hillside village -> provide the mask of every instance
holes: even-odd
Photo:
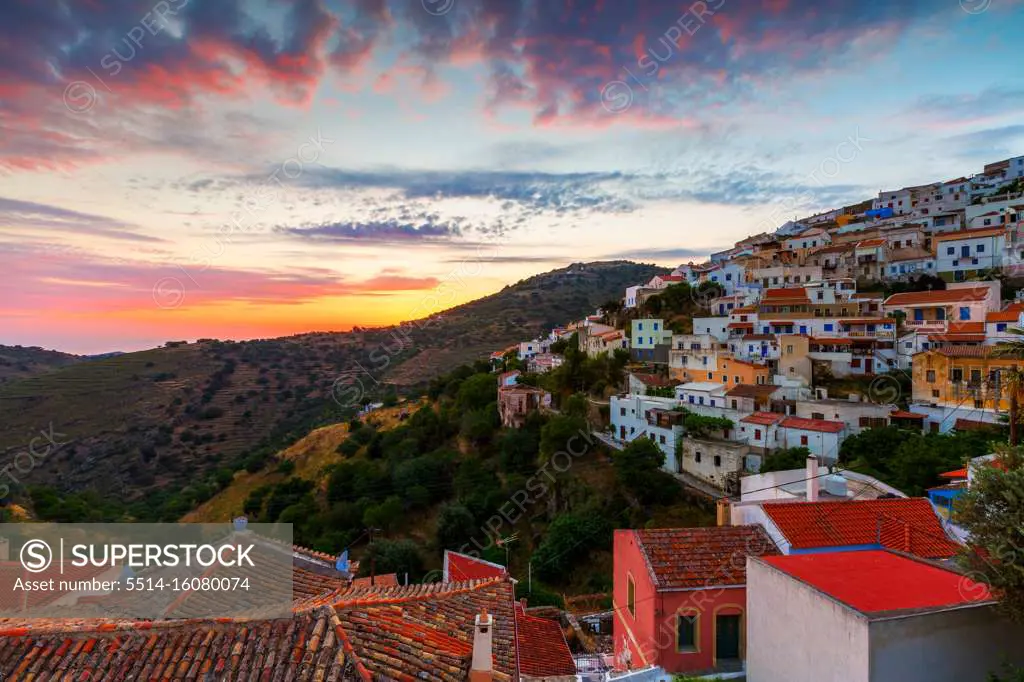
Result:
[[[1018,398],[1024,390],[1015,330],[1024,327],[1024,299],[1015,294],[1024,263],[1024,156],[989,165],[978,176],[885,192],[876,199],[787,223],[775,233],[748,237],[700,264],[688,263],[629,286],[591,314],[492,353],[489,359],[434,379],[416,400],[366,401],[350,422],[330,425],[276,459],[267,456],[204,507],[235,515],[226,543],[252,537],[249,521],[294,524],[296,545],[277,548],[292,560],[291,618],[196,618],[209,594],[185,593],[158,622],[106,617],[70,620],[24,618],[24,604],[5,606],[0,627],[0,667],[15,679],[436,680],[579,682],[732,679],[765,682],[983,680],[1006,663],[1024,666],[1024,626],[1005,617],[1010,590],[996,579],[1000,563],[1019,559],[972,545],[975,497],[999,475],[1021,475],[1020,461],[992,447],[1008,438],[1016,446]],[[117,594],[91,592],[31,606],[111,605]],[[348,550],[380,530],[409,530],[409,536],[372,545],[355,561]],[[438,508],[436,540],[423,541],[421,522]],[[438,571],[422,571],[421,553],[435,550]],[[531,549],[524,561],[509,545]]]
[[[1024,266],[1024,156],[989,164],[975,176],[882,192],[875,199],[790,222],[773,234],[754,235],[696,265],[691,262],[627,288],[620,300],[545,336],[493,353],[495,370],[522,367],[499,375],[499,408],[503,424],[514,429],[533,411],[550,409],[553,396],[540,385],[521,385],[519,377],[549,372],[567,360],[556,351],[570,343],[586,357],[626,357],[628,378],[620,390],[610,391],[598,436],[616,451],[647,440],[663,455],[663,468],[687,486],[718,498],[718,527],[615,531],[612,670],[678,674],[742,673],[752,680],[836,680],[934,679],[935,669],[949,672],[940,679],[980,679],[1024,632],[990,616],[995,595],[951,566],[970,536],[957,524],[956,505],[978,471],[997,463],[994,455],[979,456],[955,470],[931,472],[944,481],[915,498],[883,481],[839,466],[844,441],[874,429],[893,427],[925,434],[984,432],[1016,442],[1019,352],[1003,352],[1024,325],[1024,300],[1017,292]],[[799,633],[812,633],[833,644],[854,630],[864,649],[837,650],[827,657],[813,656]],[[700,310],[692,316],[674,316],[671,301],[683,297]],[[913,648],[930,664],[917,668],[897,654]],[[871,665],[856,671],[852,661],[871,659]],[[875,625],[888,618],[901,618],[897,626]],[[984,646],[957,647],[965,637]]]

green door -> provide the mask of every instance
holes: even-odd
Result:
[[[717,615],[716,620],[716,656],[718,660],[740,659],[740,625],[741,615]]]

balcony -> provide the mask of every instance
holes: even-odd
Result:
[[[946,332],[948,328],[948,320],[918,320],[906,319],[903,324],[909,329],[923,333],[939,333]]]

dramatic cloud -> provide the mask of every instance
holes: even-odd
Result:
[[[380,91],[402,96],[393,83],[412,79],[429,102],[448,88],[439,71],[470,68],[483,71],[485,96],[476,104],[491,116],[526,110],[536,125],[609,126],[693,129],[703,118],[795,74],[817,71],[890,48],[907,29],[934,16],[963,14],[955,4],[908,0],[897,8],[879,0],[761,0],[746,2],[704,0],[687,5],[667,0],[583,0],[460,2],[442,16],[431,15],[418,0],[353,0],[329,5],[325,0],[263,3],[246,0],[108,0],[61,2],[54,0],[8,0],[0,4],[0,166],[12,171],[60,168],[106,159],[111,149],[94,142],[124,143],[111,120],[159,109],[198,114],[207,101],[246,101],[265,94],[288,106],[307,107],[328,76],[364,77]],[[202,149],[185,128],[182,140],[164,133],[157,141],[194,153]],[[385,61],[375,58],[397,45],[399,54]],[[105,116],[93,116],[98,101]]]
[[[335,223],[298,227],[278,226],[274,232],[308,239],[331,242],[387,244],[446,241],[461,234],[460,229],[455,225],[426,223],[418,224],[404,224],[396,222],[384,222],[380,223]]]
[[[30,228],[43,228],[47,230],[129,241],[155,243],[161,243],[165,240],[139,233],[138,227],[104,217],[79,212],[48,205],[0,197],[0,235],[5,229]]]
[[[297,183],[310,188],[331,188],[348,190],[365,189],[394,190],[405,200],[457,198],[491,199],[516,204],[531,209],[561,213],[598,209],[607,210],[629,210],[630,204],[615,196],[614,186],[623,180],[624,174],[614,172],[548,173],[524,171],[467,170],[463,171],[407,170],[398,169],[370,171],[312,168],[298,179]]]

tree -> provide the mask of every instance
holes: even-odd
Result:
[[[589,410],[589,403],[586,394],[582,393],[576,393],[566,399],[562,407],[562,412],[569,416],[583,418],[585,419]]]
[[[475,374],[464,380],[458,390],[456,402],[460,409],[476,409],[497,401],[497,383],[493,374]]]
[[[759,473],[764,473],[797,469],[804,469],[806,465],[806,461],[810,453],[809,449],[805,447],[791,447],[777,450],[766,457],[762,461]]]
[[[1002,383],[1009,397],[1009,408],[1010,446],[1017,446],[1019,442],[1020,404],[1024,391],[1024,373],[1015,364],[1011,369],[1001,371]],[[1024,339],[998,343],[994,351],[996,356],[1024,359]],[[1019,337],[1024,336],[1024,329],[1016,328],[1007,328],[1010,333]]]
[[[609,544],[611,528],[605,519],[595,512],[581,510],[578,512],[568,513],[557,516],[548,527],[543,539],[532,558],[533,569],[540,578],[553,581],[568,582],[565,577],[574,567],[583,562],[593,549],[601,549]]]
[[[555,415],[541,429],[540,452],[542,456],[549,457],[559,451],[566,451],[581,439],[583,435],[588,434],[587,424],[582,418],[568,415]],[[569,442],[575,438],[573,445]]]
[[[510,472],[532,473],[536,465],[536,461],[539,450],[539,434],[534,429],[524,428],[506,430],[502,433],[500,445],[500,460],[503,471]]]
[[[960,560],[972,579],[988,584],[1000,597],[1000,609],[1016,622],[1024,622],[1024,450],[1002,446],[997,451],[995,466],[979,466],[974,472],[971,488],[958,500],[956,510],[958,522],[970,533],[970,548]]]
[[[366,555],[360,560],[360,576],[369,577],[372,566],[378,575],[382,574],[395,573],[401,578],[408,572],[410,582],[417,582],[421,579],[423,572],[423,562],[417,545],[409,540],[398,540],[378,539],[366,547]]]
[[[437,520],[437,541],[440,549],[456,549],[464,545],[471,540],[478,529],[472,512],[464,506],[459,504],[448,504],[442,508]]]
[[[669,503],[678,496],[679,487],[675,480],[662,469],[665,462],[665,455],[654,441],[648,438],[637,438],[626,445],[622,451],[613,454],[613,465],[619,482],[642,503]]]

